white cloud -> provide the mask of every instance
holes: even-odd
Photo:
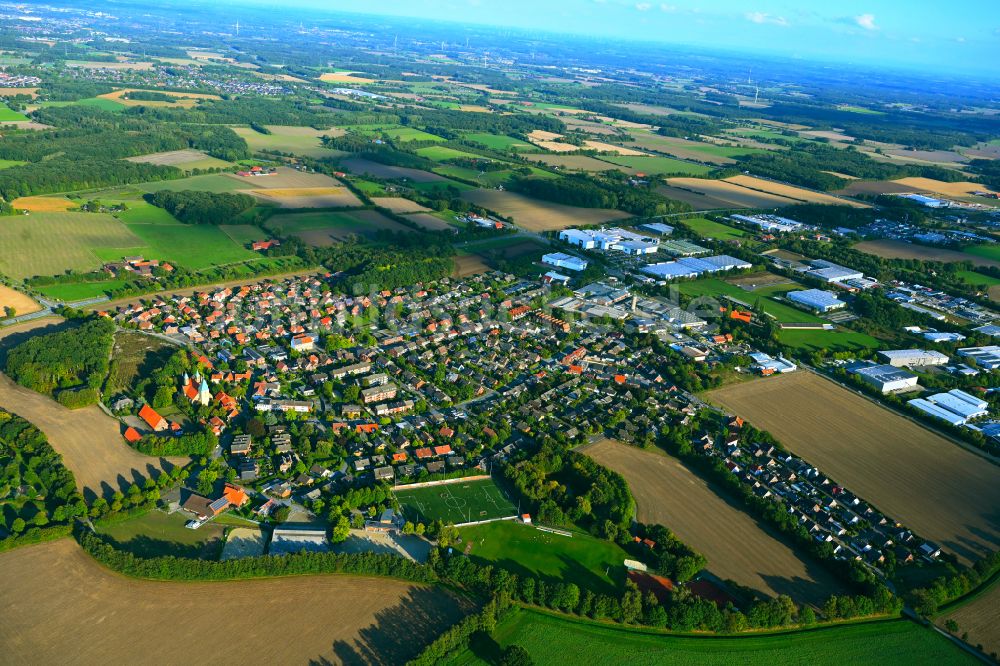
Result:
[[[758,24],[771,24],[781,26],[789,26],[788,20],[781,16],[776,16],[762,12],[749,12],[745,14],[745,18],[749,21]]]
[[[864,14],[854,17],[854,22],[859,26],[867,30],[879,30],[875,23],[875,15],[868,13],[870,14]]]
[[[663,3],[664,4],[660,4],[660,11],[667,13],[672,13],[677,11],[677,6]]]
[[[645,2],[635,4],[635,9],[641,12],[644,12],[650,10],[653,4]]]

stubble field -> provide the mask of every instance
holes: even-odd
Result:
[[[13,289],[4,285],[0,285],[0,318],[4,318],[4,308],[9,307],[14,309],[17,315],[23,315],[32,313],[41,309],[40,305],[27,295]]]
[[[958,635],[968,632],[969,636],[968,642],[973,645],[981,644],[986,653],[1000,654],[1000,584],[994,583],[991,589],[974,600],[939,618],[937,623],[942,626],[945,620],[954,620],[958,625]]]
[[[886,239],[864,241],[854,246],[857,250],[885,258],[915,259],[948,262],[961,262],[968,261],[977,266],[1000,266],[1000,262],[973,254],[951,249],[926,246]]]
[[[813,373],[802,371],[765,380],[736,384],[708,393],[706,398],[771,433],[789,449],[923,537],[934,541],[967,563],[992,551],[1000,541],[1000,468],[923,427]]]
[[[293,577],[229,582],[163,582],[129,579],[102,568],[69,539],[14,550],[0,556],[0,611],[5,619],[0,625],[0,640],[8,663],[33,664],[73,663],[77,664],[246,663],[406,663],[437,635],[472,610],[469,603],[449,593],[396,580],[338,575]]]
[[[652,451],[646,451],[611,440],[605,439],[583,451],[599,463],[623,475],[637,501],[639,522],[661,524],[669,528],[682,540],[708,559],[708,570],[723,579],[729,579],[767,595],[787,594],[800,603],[822,604],[830,594],[842,593],[843,589],[829,572],[816,563],[801,557],[775,535],[739,508],[719,496],[706,482],[675,459]]]

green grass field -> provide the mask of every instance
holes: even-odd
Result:
[[[572,582],[583,588],[614,595],[620,594],[625,578],[624,560],[630,557],[617,544],[596,538],[584,532],[573,531],[571,537],[545,532],[532,526],[513,521],[501,521],[460,529],[463,540],[471,545],[470,557],[482,564],[496,564],[521,576],[532,575],[556,581]]]
[[[1000,279],[970,270],[959,270],[956,274],[966,282],[973,285],[980,285],[988,287],[1000,284]]]
[[[428,523],[437,520],[457,524],[516,515],[516,508],[491,478],[475,481],[463,481],[444,485],[410,489],[397,489],[395,493],[401,504],[404,515],[409,521]]]
[[[219,229],[235,242],[241,246],[245,246],[255,241],[264,240],[270,235],[259,227],[252,225],[219,225]]]
[[[162,259],[174,262],[186,268],[196,270],[222,264],[228,264],[257,259],[260,255],[249,250],[236,243],[217,227],[206,225],[186,225],[176,224],[130,224],[130,228],[143,242],[148,249],[148,258]]]
[[[965,253],[997,261],[1000,261],[1000,244],[988,244],[988,245],[969,246],[962,251]]]
[[[265,224],[265,228],[278,234],[283,235],[300,231],[329,228],[338,228],[365,231],[370,225],[346,212],[326,211],[316,211],[318,212],[294,213],[285,213],[274,215]]]
[[[231,127],[233,131],[244,139],[251,151],[276,151],[314,158],[329,157],[341,154],[337,151],[323,147],[321,137],[325,133],[309,127],[289,126],[268,126],[272,134],[262,134],[248,127]]]
[[[221,551],[224,528],[211,522],[194,531],[184,526],[191,516],[183,512],[179,512],[169,515],[157,510],[153,510],[143,515],[112,525],[100,528],[99,532],[117,542],[117,547],[144,557],[152,557],[168,555],[179,557],[217,559]]]
[[[525,647],[539,666],[564,664],[568,655],[584,655],[589,666],[687,664],[722,666],[771,666],[793,664],[816,666],[842,666],[849,664],[909,665],[914,664],[978,664],[975,659],[932,631],[905,620],[895,620],[844,625],[798,632],[734,637],[699,637],[677,636],[557,616],[534,610],[515,610],[500,623],[490,637],[480,634],[474,636],[469,648],[443,662],[455,666],[498,663],[501,650],[513,643]]]
[[[848,105],[844,104],[837,107],[838,110],[860,114],[873,115],[885,115],[885,112],[855,105]]]
[[[788,323],[793,322],[817,322],[825,321],[813,314],[784,303],[773,300],[772,296],[797,286],[790,284],[748,291],[717,278],[709,278],[682,283],[678,286],[682,294],[693,296],[710,296],[717,297],[723,295],[730,296],[752,306],[760,299],[762,308],[780,322]],[[823,331],[808,331],[810,332],[827,333]]]
[[[700,236],[713,239],[722,240],[743,239],[746,235],[744,231],[704,218],[693,218],[679,221]]]
[[[218,193],[225,192],[232,192],[242,189],[247,189],[246,183],[225,175],[217,174],[211,174],[188,177],[175,180],[162,181],[140,184],[135,187],[145,192],[154,192],[163,190],[176,191],[190,190],[195,191],[202,191]]]
[[[22,114],[11,109],[7,106],[3,104],[0,104],[0,122],[6,122],[25,121],[29,119]]]
[[[384,187],[378,183],[362,179],[352,177],[351,182],[357,189],[370,197],[385,196],[386,192]]]
[[[779,332],[778,339],[782,344],[799,350],[818,351],[825,350],[829,352],[846,351],[856,351],[862,349],[875,349],[880,347],[881,343],[876,339],[866,334],[849,330],[839,329],[834,331],[818,330],[783,330]]]
[[[479,144],[489,149],[498,151],[519,150],[528,150],[536,148],[528,143],[519,139],[504,135],[495,135],[487,133],[471,133],[465,135],[465,139]]]
[[[65,302],[71,302],[98,297],[111,290],[125,286],[126,280],[106,280],[108,281],[52,285],[48,286],[37,287],[37,290],[47,297]]]
[[[430,147],[421,148],[416,151],[419,156],[438,162],[459,158],[473,159],[482,157],[481,156],[471,153],[458,150],[444,146],[428,146]]]
[[[712,167],[668,157],[652,156],[601,156],[601,160],[617,165],[637,170],[651,175],[672,174],[680,174],[688,176],[702,176],[712,171]]]
[[[102,250],[131,248],[144,244],[128,227],[109,215],[71,212],[35,213],[29,215],[7,216],[0,227],[0,273],[19,279],[40,275],[55,275],[69,270],[86,271],[99,268],[102,262],[96,251]]]
[[[443,142],[447,139],[412,127],[400,127],[386,130],[382,133],[393,139],[401,142],[418,141],[428,141]]]
[[[6,169],[12,167],[22,165],[27,163],[25,162],[16,160],[12,160],[0,159],[0,169]]]

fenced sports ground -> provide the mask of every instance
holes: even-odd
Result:
[[[409,489],[405,487],[396,488],[395,493],[400,503],[405,518],[409,521],[427,524],[436,520],[457,525],[473,522],[479,522],[514,517],[517,512],[517,508],[491,478],[475,480],[458,479],[450,483]]]

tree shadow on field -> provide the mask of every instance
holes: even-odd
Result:
[[[310,660],[310,664],[317,666],[336,663],[351,664],[403,664],[417,655],[443,632],[477,609],[472,602],[438,588],[413,588],[396,605],[377,611],[374,624],[358,631],[353,639],[338,639],[331,644],[332,655],[323,655]],[[343,600],[330,600],[330,603],[343,603]],[[378,581],[372,581],[372,585],[378,585]]]
[[[211,538],[205,542],[197,544],[184,544],[173,541],[155,538],[144,535],[138,535],[125,540],[118,540],[102,533],[102,537],[117,549],[132,553],[139,557],[150,558],[165,556],[170,556],[187,559],[211,559],[218,551],[216,542],[220,541],[219,537]]]
[[[4,367],[6,363],[7,352],[12,348],[34,337],[69,330],[77,327],[81,325],[83,321],[77,321],[67,320],[65,321],[52,323],[44,326],[11,334],[0,339],[0,368]]]
[[[831,581],[831,574],[821,565],[811,560],[803,560],[809,578],[798,576],[789,577],[756,572],[771,590],[760,590],[765,596],[778,595],[786,595],[799,604],[809,604],[819,609],[830,595],[843,593],[847,591],[839,584],[835,586],[822,581]]]

